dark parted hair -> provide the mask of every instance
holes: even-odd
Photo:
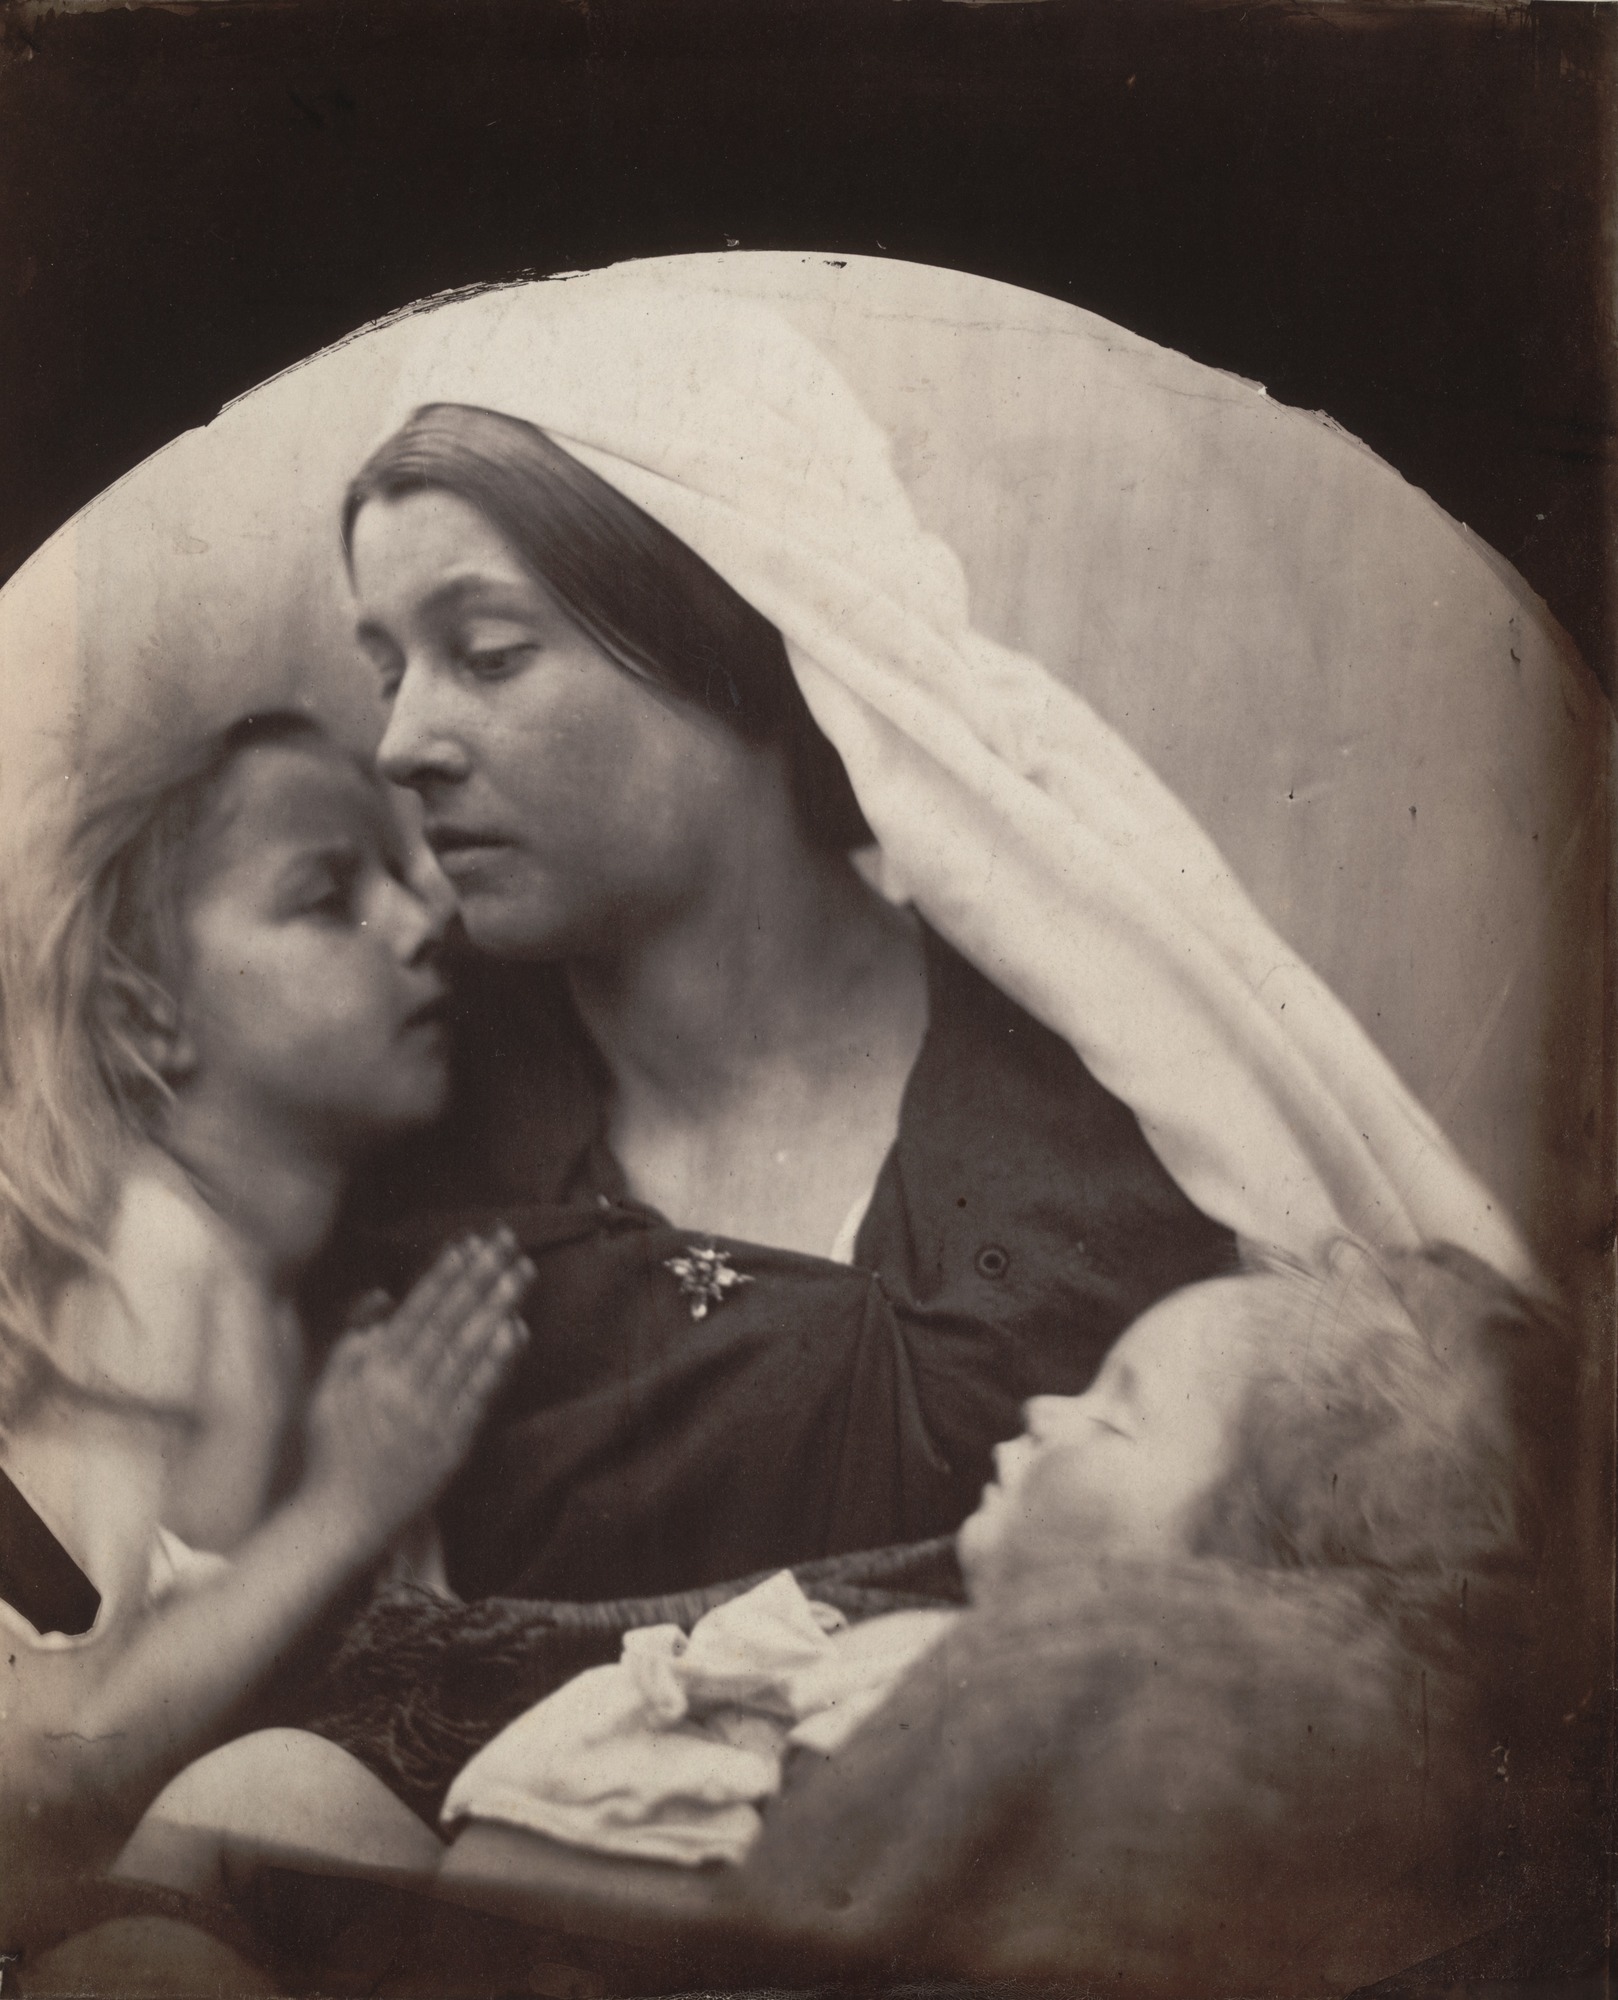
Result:
[[[752,744],[781,747],[795,805],[806,834],[818,846],[853,850],[873,839],[840,758],[811,715],[796,681],[781,634],[693,550],[529,422],[482,408],[446,403],[423,406],[374,453],[348,487],[342,513],[343,548],[351,554],[353,525],[364,503],[436,488],[463,499],[487,519],[581,629],[622,669],[692,703]]]

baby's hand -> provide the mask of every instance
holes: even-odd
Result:
[[[435,1501],[460,1465],[490,1402],[528,1336],[515,1310],[535,1273],[503,1226],[492,1238],[463,1243],[443,1253],[391,1317],[346,1333],[335,1346],[311,1398],[306,1421],[305,1483],[380,1544]]]

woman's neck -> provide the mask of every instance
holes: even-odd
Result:
[[[207,1102],[188,1102],[182,1093],[162,1135],[163,1149],[182,1167],[203,1199],[236,1237],[269,1290],[280,1297],[289,1294],[329,1239],[351,1170],[348,1162],[323,1156],[295,1136]]]
[[[610,1073],[605,1133],[632,1195],[684,1227],[824,1257],[870,1194],[898,1129],[901,1101],[927,1028],[928,993],[921,939],[913,918],[870,890],[844,855],[808,848],[794,826],[737,805],[729,838],[685,878],[691,887],[669,922],[641,930],[633,948],[568,967],[576,1005]]]
[[[573,962],[568,977],[579,1014],[619,1086],[708,1107],[747,1093],[758,1074],[787,1062],[810,1070],[835,1058],[847,1031],[849,995],[880,975],[885,960],[915,952],[912,922],[863,883],[845,855],[783,843],[786,852],[751,851],[737,868],[716,867],[697,901],[674,920],[615,956]]]

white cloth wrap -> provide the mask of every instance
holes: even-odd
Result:
[[[783,1571],[699,1619],[688,1636],[671,1624],[626,1633],[620,1662],[584,1672],[517,1718],[470,1760],[450,1786],[440,1817],[447,1826],[471,1819],[516,1825],[584,1850],[692,1865],[742,1861],[761,1829],[760,1807],[780,1789],[783,1759],[792,1745],[831,1755],[877,1712],[910,1667],[944,1635],[959,1614],[948,1610],[901,1611],[847,1631],[839,1614],[807,1599],[789,1571]]]
[[[1534,1274],[1518,1232],[1348,1012],[1265,922],[1197,823],[1089,705],[1038,664],[973,630],[963,569],[952,551],[920,526],[879,430],[817,347],[770,308],[632,267],[587,291],[556,283],[485,293],[419,315],[385,428],[426,402],[470,403],[531,421],[684,541],[781,630],[808,705],[839,752],[882,851],[882,878],[995,983],[1071,1044],[1099,1080],[1133,1109],[1159,1158],[1192,1200],[1248,1242],[1310,1259],[1345,1231],[1385,1248],[1454,1241],[1520,1282]]]

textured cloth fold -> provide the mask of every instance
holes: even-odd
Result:
[[[1033,1979],[1065,1992],[1322,1994],[1347,1991],[1408,1966],[1476,1927],[1533,1845],[1523,1823],[1530,1799],[1499,1779],[1499,1747],[1520,1662],[1496,1628],[1468,1635],[1453,1582],[1261,1569],[1205,1560],[1174,1565],[1064,1561],[1001,1579],[915,1663],[880,1711],[836,1757],[792,1763],[737,1884],[767,1930],[804,1953],[840,1954],[846,1971],[880,1978],[891,1965],[980,1987]],[[1473,1578],[1472,1617],[1489,1595]]]
[[[958,1615],[949,1611],[900,1614],[901,1632],[889,1636],[886,1617],[851,1635],[840,1612],[808,1600],[790,1573],[783,1571],[703,1616],[688,1636],[675,1625],[651,1626],[626,1633],[621,1660],[583,1673],[514,1721],[470,1761],[449,1789],[441,1817],[447,1825],[469,1818],[501,1821],[592,1851],[694,1865],[742,1861],[760,1831],[759,1807],[779,1790],[783,1758],[804,1725],[823,1725],[809,1740],[830,1751],[873,1709]],[[853,1641],[857,1650],[844,1670],[844,1649]]]
[[[314,1645],[257,1723],[304,1726],[351,1751],[430,1824],[435,1822],[449,1783],[463,1765],[517,1716],[582,1672],[619,1659],[625,1633],[656,1625],[691,1626],[710,1611],[767,1579],[758,1575],[651,1598],[588,1603],[549,1603],[498,1597],[467,1605],[411,1585],[383,1587],[360,1610]],[[965,1600],[952,1536],[912,1545],[866,1551],[800,1564],[794,1572],[802,1588],[856,1624],[900,1611],[950,1609]]]

